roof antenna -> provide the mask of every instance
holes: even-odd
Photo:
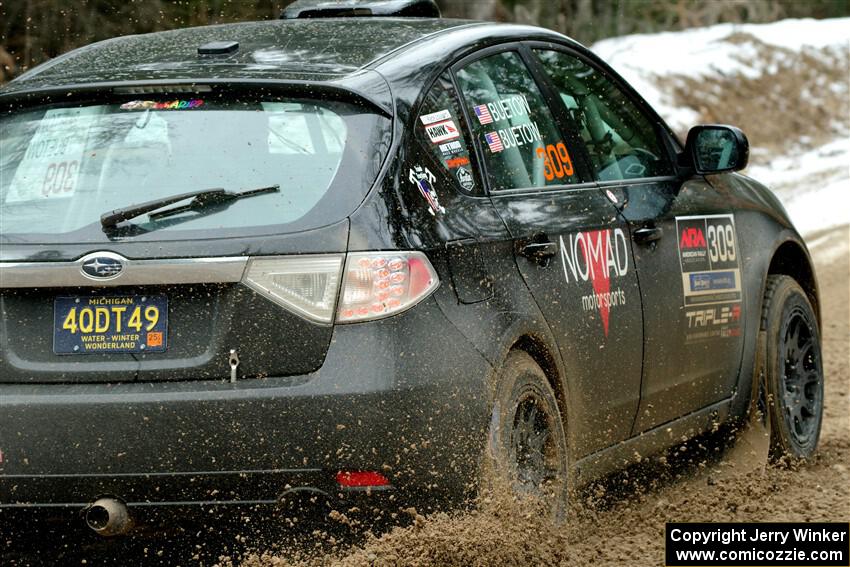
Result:
[[[198,55],[216,56],[221,55],[228,55],[236,52],[239,48],[239,42],[235,41],[214,41],[202,45],[198,47]]]

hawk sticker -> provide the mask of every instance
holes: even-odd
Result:
[[[439,204],[437,195],[433,187],[434,182],[436,178],[428,168],[417,165],[409,170],[409,181],[417,187],[420,192],[425,198],[429,205],[429,212],[435,216],[439,213],[444,213],[446,209]]]

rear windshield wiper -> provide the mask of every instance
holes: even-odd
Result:
[[[216,188],[175,195],[142,203],[121,208],[102,214],[100,218],[101,224],[104,229],[114,227],[119,223],[163,208],[177,202],[192,198],[190,203],[161,211],[150,215],[152,220],[181,213],[187,211],[198,210],[252,196],[279,191],[279,185],[271,186],[237,192],[228,191],[222,188]]]

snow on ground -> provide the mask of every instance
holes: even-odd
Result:
[[[697,120],[696,110],[676,108],[666,94],[658,89],[655,77],[676,74],[711,77],[721,72],[728,75],[738,71],[751,75],[760,71],[745,64],[749,56],[755,57],[754,46],[746,43],[723,41],[733,35],[747,34],[766,44],[798,52],[805,48],[820,48],[850,44],[850,18],[820,19],[789,19],[767,24],[724,24],[675,32],[630,35],[603,40],[592,45],[591,49],[606,61],[643,95],[674,129],[686,128]]]
[[[752,166],[745,171],[747,175],[767,185],[780,197],[797,229],[804,235],[814,233],[827,228],[850,224],[850,139],[840,139],[795,157],[781,156],[762,166]]]
[[[626,36],[604,40],[593,45],[591,49],[609,63],[633,85],[676,131],[683,131],[700,120],[697,109],[677,107],[668,93],[660,88],[658,78],[673,75],[704,77],[708,81],[722,73],[728,75],[739,72],[747,76],[762,73],[761,68],[746,62],[757,59],[753,42],[734,41],[734,37],[747,34],[766,44],[788,51],[850,46],[850,17],[824,20],[793,19],[767,24],[725,24],[677,32]],[[770,187],[782,200],[798,229],[802,234],[811,234],[825,228],[850,224],[850,139],[843,137],[809,151],[796,150],[776,157],[766,163],[749,167],[745,173]],[[847,85],[836,85],[845,91]]]

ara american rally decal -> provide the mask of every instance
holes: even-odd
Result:
[[[620,228],[580,232],[560,237],[560,247],[564,276],[567,282],[592,282],[593,293],[581,297],[582,311],[597,310],[601,319],[605,336],[608,337],[610,309],[626,304],[626,293],[618,286],[612,290],[612,283],[627,275],[629,270],[629,247],[624,231]]]
[[[676,231],[681,272],[688,342],[717,338],[740,336],[742,290],[740,256],[733,214],[716,215],[676,217]]]

